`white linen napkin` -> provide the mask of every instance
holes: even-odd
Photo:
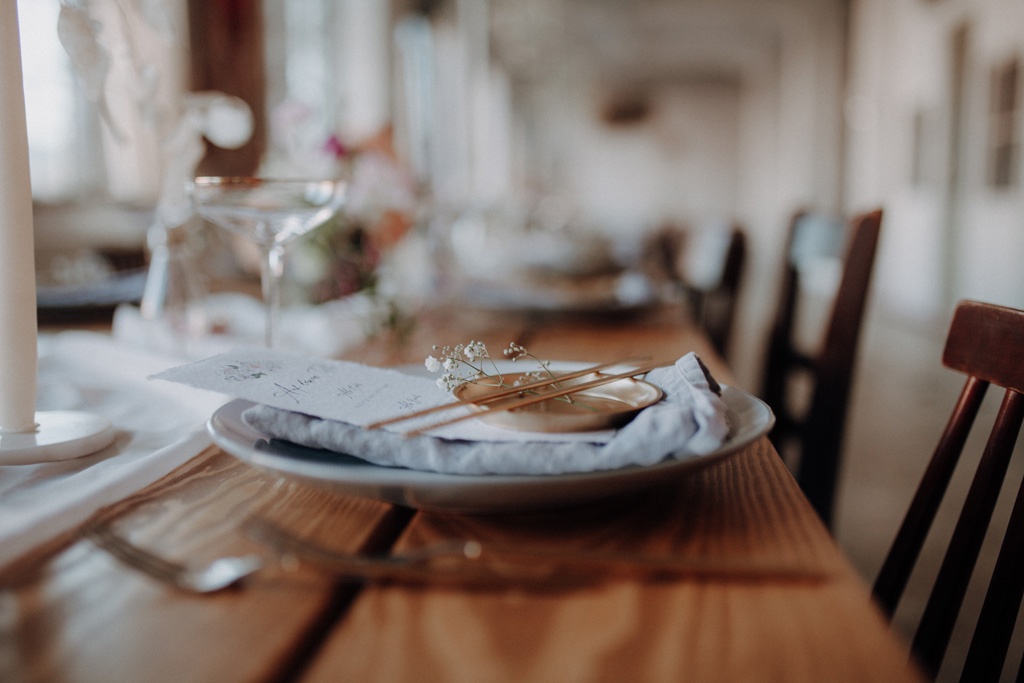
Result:
[[[227,399],[221,395],[197,392],[182,386],[147,381],[146,377],[181,362],[177,359],[140,351],[97,333],[71,332],[39,337],[38,410],[79,410],[101,415],[111,421],[116,432],[114,443],[97,453],[61,462],[34,465],[0,466],[0,567],[14,560],[37,545],[85,521],[93,512],[150,484],[201,452],[211,443],[203,425],[213,411]]]
[[[244,422],[266,435],[310,447],[345,453],[379,465],[454,474],[551,475],[615,469],[631,465],[652,465],[668,457],[683,458],[709,453],[720,447],[728,435],[729,428],[725,405],[716,392],[718,388],[696,355],[690,352],[670,367],[654,370],[645,378],[665,391],[663,400],[645,409],[604,444],[580,442],[496,442],[448,440],[427,435],[408,437],[383,430],[370,430],[340,421],[325,419],[259,404],[242,413]]]
[[[216,293],[192,304],[188,331],[176,330],[165,320],[145,320],[137,306],[124,304],[116,308],[112,324],[112,336],[116,339],[138,347],[183,358],[205,358],[245,346],[258,347],[263,346],[265,309],[262,302],[246,295],[231,293]],[[280,312],[278,348],[286,349],[324,358],[337,357],[347,349],[363,341],[369,331],[379,326],[382,315],[380,306],[365,294],[360,293],[320,304],[290,306]]]

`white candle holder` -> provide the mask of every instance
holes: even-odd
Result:
[[[68,411],[35,412],[37,388],[37,325],[32,201],[17,6],[15,2],[1,1],[0,6],[0,90],[5,94],[0,106],[0,465],[20,465],[65,460],[83,456],[105,448],[113,441],[115,434],[109,421],[97,415]]]
[[[36,427],[32,431],[17,432],[0,429],[0,465],[24,465],[73,459],[94,453],[105,448],[113,442],[116,434],[110,422],[105,418],[90,413],[75,411],[43,411],[35,413]]]

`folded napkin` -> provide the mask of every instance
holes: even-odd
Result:
[[[211,443],[203,425],[211,413],[227,399],[212,393],[200,395],[186,387],[148,382],[145,377],[180,362],[175,358],[141,351],[96,333],[72,332],[39,336],[38,410],[80,410],[103,416],[111,422],[117,434],[113,444],[95,453],[67,461],[29,465],[0,466],[0,567],[11,562],[34,547],[80,524],[99,508],[122,499],[152,483],[207,448]]]
[[[245,295],[232,293],[216,293],[191,304],[189,331],[175,329],[168,320],[146,320],[137,306],[123,304],[116,309],[112,325],[112,337],[127,344],[158,352],[186,358],[204,358],[246,346],[259,347],[263,345],[265,308],[261,301]],[[382,316],[379,305],[364,293],[315,305],[291,306],[280,312],[278,347],[325,358],[335,357],[364,340],[369,330],[374,330]]]
[[[663,400],[645,409],[604,443],[568,442],[506,442],[449,440],[426,435],[407,437],[383,430],[370,430],[354,425],[263,405],[254,406],[243,413],[243,419],[248,425],[269,436],[302,445],[348,454],[378,465],[454,474],[549,475],[615,469],[631,465],[651,465],[670,457],[681,459],[709,453],[720,447],[728,435],[729,428],[725,405],[716,392],[717,386],[695,354],[689,353],[672,366],[651,371],[645,379],[664,390]]]

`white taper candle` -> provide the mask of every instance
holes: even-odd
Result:
[[[32,204],[28,146],[17,8],[17,0],[0,0],[0,432],[26,432],[34,429],[38,366],[36,300]]]

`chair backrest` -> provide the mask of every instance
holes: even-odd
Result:
[[[720,224],[706,227],[688,236],[685,246],[681,253],[681,263],[676,265],[677,276],[686,294],[695,321],[708,335],[715,349],[724,357],[727,353],[735,318],[746,257],[746,235],[741,226],[734,224]]]
[[[895,611],[958,462],[989,384],[1007,389],[963,506],[911,646],[914,654],[925,671],[934,677],[941,665],[991,518],[1024,417],[1024,311],[970,301],[957,306],[943,354],[943,365],[967,375],[966,383],[875,583],[873,593],[879,604],[890,616]],[[999,681],[1024,589],[1024,488],[1022,484],[1012,511],[962,673],[962,681]]]
[[[797,444],[799,455],[795,475],[805,494],[826,524],[831,526],[839,464],[858,345],[881,226],[882,212],[877,210],[854,217],[846,225],[811,214],[797,213],[790,225],[780,298],[766,354],[762,396],[775,412],[777,420],[771,439],[782,453],[789,442]],[[810,355],[795,345],[795,327],[802,262],[837,250],[841,252],[841,274],[820,348]],[[790,379],[795,373],[803,373],[812,380],[811,399],[805,413],[796,414],[791,405]]]

